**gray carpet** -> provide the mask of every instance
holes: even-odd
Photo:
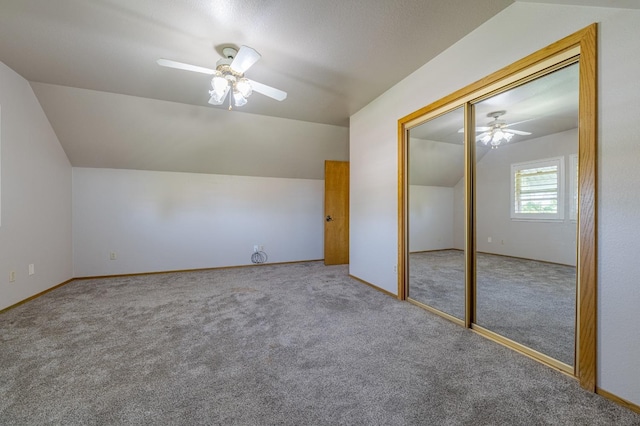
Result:
[[[71,425],[133,424],[140,425],[340,425],[529,425],[535,424],[596,425],[640,425],[640,416],[597,395],[583,391],[574,380],[413,305],[399,301],[347,277],[346,266],[326,267],[317,262],[286,265],[271,265],[237,269],[76,281],[0,315],[0,423],[4,425],[60,424]]]
[[[480,253],[477,257],[476,323],[506,337],[570,365],[574,364],[576,288],[575,267]],[[410,254],[410,297],[460,318],[464,318],[464,253],[455,249]]]

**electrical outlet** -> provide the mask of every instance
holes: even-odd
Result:
[[[253,249],[254,251],[255,252],[261,251],[259,249],[259,245],[254,245]]]
[[[10,271],[9,274],[9,282],[15,282],[16,276],[16,272],[14,271]]]
[[[505,241],[506,240],[501,240],[501,245],[504,245]]]
[[[394,273],[397,273],[397,265],[394,265]]]
[[[117,253],[113,251],[111,252],[110,253],[110,260],[116,260],[117,258]]]
[[[492,237],[488,237],[488,243],[492,243]]]
[[[29,264],[28,267],[28,274],[30,275],[34,275],[35,273],[34,264]]]

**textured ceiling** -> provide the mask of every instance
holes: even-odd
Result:
[[[224,109],[207,105],[210,76],[159,67],[155,61],[162,57],[214,69],[224,45],[250,45],[262,54],[262,59],[247,72],[247,77],[289,92],[288,100],[279,103],[256,93],[242,109],[247,112],[319,123],[347,126],[349,117],[376,97],[510,4],[513,0],[326,0],[322,1],[270,0],[134,0],[0,0],[0,60],[30,81],[101,91]]]
[[[289,120],[254,114],[237,114],[222,110],[190,105],[39,83],[32,83],[32,87],[63,145],[71,164],[82,167],[113,168],[251,176],[323,179],[325,160],[348,160],[348,128]]]
[[[513,0],[150,0],[0,0],[0,60],[32,83],[32,87],[73,166],[120,168],[321,179],[324,159],[347,160],[349,117],[408,75],[511,4]],[[263,57],[247,73],[247,77],[289,92],[286,101],[278,102],[256,93],[249,98],[248,104],[229,113],[226,106],[207,105],[210,76],[160,67],[155,63],[159,57],[214,68],[224,46],[253,46]],[[617,7],[640,7],[635,0],[569,0],[554,2]]]
[[[640,9],[640,1],[636,0],[514,0],[519,2],[532,3],[562,4],[567,5],[587,6],[600,7],[618,8],[635,9]]]

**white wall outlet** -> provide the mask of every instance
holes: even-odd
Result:
[[[488,243],[492,243],[492,237],[488,237]]]
[[[254,245],[253,250],[255,251],[253,252],[258,252],[259,250],[259,245]]]
[[[501,245],[504,245],[505,244],[505,240],[501,240]]]
[[[110,254],[110,260],[116,260],[117,258],[117,253],[113,251],[111,251]]]
[[[35,273],[35,271],[34,264],[29,264],[28,267],[28,274],[30,275],[34,275]]]
[[[9,274],[9,282],[15,282],[16,276],[16,272],[14,271],[10,271]]]

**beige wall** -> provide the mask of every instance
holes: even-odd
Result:
[[[1,155],[0,174],[1,178],[0,205],[0,310],[72,278],[71,205],[71,167],[64,152],[28,82],[0,62],[0,149]],[[10,271],[15,271],[15,282],[9,282]],[[35,274],[28,275],[30,263],[34,265]]]
[[[324,181],[312,179],[294,179],[92,168],[73,168],[73,216],[74,276],[79,277],[245,265],[250,264],[254,245],[264,246],[269,262],[281,262],[323,259],[323,215]],[[117,253],[117,259],[110,260],[111,251]]]

